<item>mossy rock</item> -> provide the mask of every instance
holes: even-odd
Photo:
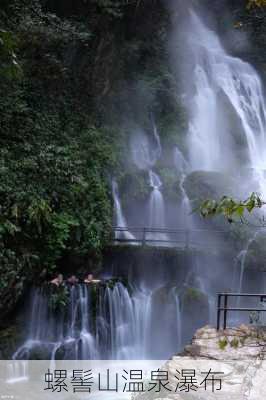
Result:
[[[182,199],[182,193],[180,187],[180,179],[181,177],[179,176],[174,168],[167,168],[163,167],[157,169],[159,175],[160,175],[162,182],[162,186],[161,190],[167,200],[171,200],[176,202],[180,202]]]
[[[148,172],[143,170],[135,169],[131,171],[124,174],[119,180],[119,188],[121,199],[123,204],[127,204],[129,200],[130,201],[139,200],[143,200],[147,199],[150,193],[151,189],[149,183],[149,179]]]
[[[29,358],[32,360],[49,360],[51,357],[51,351],[49,351],[49,349],[44,347],[43,345],[39,345],[41,346],[36,346],[32,348],[29,352]]]
[[[239,196],[239,186],[235,180],[231,176],[219,172],[209,171],[196,171],[189,174],[186,178],[184,184],[185,189],[188,196],[191,201],[196,202],[200,202],[207,199],[214,199],[219,200],[223,195],[232,196]]]

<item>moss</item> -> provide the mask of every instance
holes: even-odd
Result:
[[[51,310],[51,311],[55,313],[59,311],[62,312],[67,308],[69,301],[69,290],[67,286],[61,285],[58,287],[55,285],[51,285],[47,288],[47,292],[49,299],[48,305]]]
[[[218,200],[220,198],[225,194],[229,196],[231,195],[234,196],[239,187],[232,177],[228,175],[219,172],[195,171],[188,175],[184,183],[185,188],[188,196],[190,200],[200,202],[209,198]]]
[[[199,301],[203,299],[205,296],[199,289],[195,288],[188,288],[185,293],[185,301],[189,301],[191,300],[195,301]]]
[[[239,341],[242,346],[244,346],[247,339],[247,336],[243,336],[241,337],[240,337]]]
[[[230,346],[233,348],[237,349],[239,346],[240,341],[236,338],[232,339],[230,342]]]
[[[180,202],[182,198],[182,194],[180,188],[180,178],[174,168],[159,167],[157,169],[160,176],[163,184],[162,189],[162,191],[166,199],[177,202]]]
[[[220,339],[218,342],[218,345],[220,350],[225,350],[228,344],[228,342],[226,338],[222,338],[224,339]]]
[[[122,203],[126,206],[129,201],[143,200],[147,199],[150,193],[151,189],[149,183],[149,177],[147,171],[142,171],[137,169],[133,169],[133,170],[124,174],[119,180],[119,188],[120,190]]]

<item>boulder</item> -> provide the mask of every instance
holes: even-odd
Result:
[[[185,180],[184,185],[186,192],[189,198],[193,202],[200,202],[207,199],[214,199],[219,200],[223,195],[238,197],[242,195],[239,192],[239,185],[233,177],[226,174],[220,172],[208,171],[194,171],[187,176]]]

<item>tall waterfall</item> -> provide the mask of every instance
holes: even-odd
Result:
[[[238,58],[228,55],[216,34],[205,26],[197,15],[191,11],[188,38],[188,44],[194,64],[192,84],[195,85],[193,98],[190,106],[191,112],[191,117],[188,141],[191,167],[194,169],[219,170],[236,165],[236,158],[234,142],[235,138],[233,137],[236,126],[244,146],[246,146],[246,165],[254,170],[260,183],[260,189],[262,193],[266,193],[262,170],[266,169],[266,147],[265,132],[266,110],[261,81],[253,67]],[[225,115],[228,110],[232,111],[235,120],[233,125]]]

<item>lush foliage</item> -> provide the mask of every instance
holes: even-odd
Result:
[[[249,222],[246,217],[247,213],[250,214],[256,209],[261,209],[266,203],[262,201],[259,195],[253,192],[247,199],[243,201],[239,201],[227,196],[223,196],[220,200],[217,201],[212,199],[208,199],[203,202],[200,207],[200,212],[203,217],[211,217],[221,215],[225,217],[229,223],[235,222],[233,221]],[[264,219],[260,219],[261,223],[264,223]]]
[[[27,8],[22,1],[12,1],[4,8],[1,21],[3,28],[0,32],[0,88],[2,95],[0,101],[0,252],[1,277],[0,290],[1,301],[0,309],[7,311],[23,290],[27,281],[43,279],[53,272],[60,261],[69,254],[82,257],[90,263],[97,264],[103,247],[109,238],[112,212],[109,185],[110,176],[116,165],[116,153],[115,136],[111,130],[98,126],[89,101],[85,102],[87,94],[81,87],[84,76],[76,76],[76,72],[65,56],[71,46],[86,46],[90,40],[90,31],[80,31],[74,23],[62,21],[57,17],[44,13],[37,2],[29,2]]]
[[[266,0],[248,0],[248,8],[257,7],[265,7],[266,5]]]

